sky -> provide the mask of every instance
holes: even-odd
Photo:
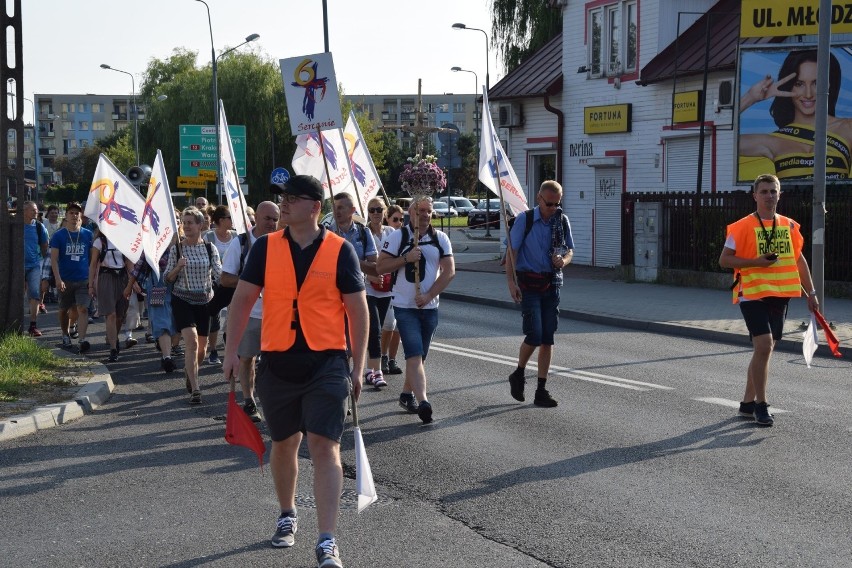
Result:
[[[133,74],[137,92],[150,59],[167,59],[176,46],[198,52],[197,66],[210,65],[211,49],[207,12],[203,3],[193,0],[22,0],[22,7],[25,96],[33,100],[33,94],[131,94],[130,76],[100,68],[102,62]],[[401,0],[327,0],[329,37],[329,50],[333,53],[336,77],[347,95],[366,94],[416,94],[418,77],[423,80],[423,94],[457,93],[472,94],[477,79],[479,92],[486,75],[486,39],[482,32],[451,29],[456,21],[485,31],[491,37],[490,0],[431,0],[422,4]],[[241,43],[249,34],[258,33],[261,38],[242,47],[276,60],[324,51],[322,0],[208,0],[216,54]],[[489,50],[490,84],[494,85],[502,74],[495,50]],[[453,65],[473,71],[477,74],[449,71]],[[12,0],[2,0],[11,11]]]

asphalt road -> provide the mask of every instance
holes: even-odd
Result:
[[[436,421],[427,427],[395,405],[401,379],[397,375],[384,392],[364,391],[359,414],[380,500],[359,516],[354,510],[352,433],[344,435],[343,450],[348,476],[339,530],[341,553],[347,567],[588,566],[616,567],[849,566],[850,478],[848,363],[820,358],[809,370],[798,355],[777,354],[769,389],[777,426],[765,430],[735,416],[749,351],[736,347],[563,320],[548,388],[561,405],[546,410],[510,399],[506,377],[512,371],[519,341],[520,316],[513,311],[445,301],[427,368]],[[165,379],[148,349],[124,352],[124,360],[110,366],[117,388],[102,410],[79,421],[0,445],[1,566],[314,566],[315,517],[311,504],[310,461],[301,459],[300,530],[293,550],[272,550],[268,544],[277,512],[268,467],[261,473],[253,454],[223,441],[226,390],[214,368],[205,368],[205,405],[188,408],[181,373]]]

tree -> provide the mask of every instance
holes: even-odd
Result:
[[[457,146],[458,152],[461,159],[461,167],[453,169],[452,176],[454,180],[454,187],[462,190],[464,196],[469,197],[477,194],[478,168],[478,164],[477,139],[475,134],[471,133],[467,133],[459,136]]]
[[[562,31],[562,17],[561,8],[552,0],[492,0],[492,41],[498,47],[507,73],[513,70],[529,56],[540,48]]]
[[[282,165],[289,167],[295,148],[295,141],[290,132],[281,76],[277,62],[254,53],[234,51],[218,62],[218,94],[224,105],[229,125],[246,125],[246,182],[250,189],[248,201],[253,204],[269,198],[269,176],[273,168]],[[152,163],[157,149],[161,149],[171,188],[176,191],[180,167],[179,125],[210,125],[214,123],[212,93],[212,70],[209,64],[202,68],[196,67],[197,52],[177,48],[167,60],[151,59],[141,87],[139,96],[146,104],[146,119],[139,127],[140,154],[143,162]],[[157,101],[159,95],[167,95],[167,100]]]
[[[125,128],[96,141],[95,145],[79,149],[72,155],[58,157],[54,162],[53,169],[61,172],[64,184],[75,184],[88,190],[92,182],[101,153],[105,153],[120,171],[125,172],[135,164],[135,153],[131,141],[131,128]]]

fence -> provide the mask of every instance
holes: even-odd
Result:
[[[657,202],[662,204],[661,231],[661,268],[716,272],[724,272],[717,263],[724,243],[726,226],[756,210],[754,200],[749,191],[706,193],[698,196],[694,193],[627,193],[622,196],[622,233],[621,238],[622,264],[634,265],[634,203],[639,202]],[[852,218],[852,190],[847,186],[829,186],[826,190],[825,250],[824,273],[826,281],[852,282],[852,243],[848,226]],[[810,187],[783,189],[778,212],[801,223],[802,234],[805,238],[805,256],[810,260],[812,225],[812,191]]]

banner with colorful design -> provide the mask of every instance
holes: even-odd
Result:
[[[296,149],[292,162],[292,168],[295,173],[301,175],[311,175],[320,181],[324,189],[324,197],[328,199],[338,192],[345,191],[354,195],[352,191],[352,181],[348,161],[348,155],[343,145],[342,131],[339,129],[329,131],[308,133],[297,136],[296,141]],[[326,164],[329,168],[326,176]],[[319,147],[321,139],[323,147]],[[325,164],[322,157],[325,156]]]
[[[231,215],[233,229],[239,234],[245,233],[252,228],[246,212],[247,204],[240,186],[233,146],[228,127],[227,119],[222,101],[220,99],[219,103],[220,177]]]
[[[148,186],[147,194],[141,220],[141,228],[143,248],[147,262],[159,279],[159,260],[172,243],[173,238],[177,231],[176,219],[167,178],[161,152],[158,148]]]
[[[374,163],[355,117],[354,112],[350,111],[343,134],[349,159],[351,174],[358,189],[358,193],[362,204],[362,211],[366,212],[369,201],[378,195],[381,185]]]
[[[529,209],[524,191],[511,164],[506,155],[493,124],[487,96],[487,90],[483,87],[482,135],[479,162],[479,180],[492,192],[496,195],[501,195],[505,202],[512,210],[515,215]]]
[[[115,166],[104,153],[100,155],[85,207],[84,214],[98,225],[99,230],[105,235],[122,254],[135,263],[140,257],[143,251],[143,242],[140,224],[145,206],[145,201],[133,185]]]

